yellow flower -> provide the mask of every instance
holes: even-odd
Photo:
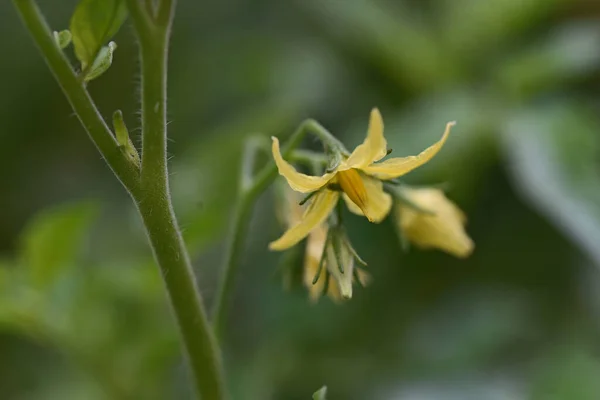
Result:
[[[382,180],[387,180],[399,177],[428,162],[441,148],[445,142],[454,123],[448,123],[442,137],[439,141],[416,156],[393,158],[378,162],[387,155],[387,143],[383,135],[384,128],[381,115],[376,107],[371,112],[367,138],[351,154],[340,162],[336,169],[321,176],[310,176],[297,172],[295,168],[282,158],[278,139],[273,136],[272,151],[280,175],[284,176],[292,189],[302,193],[320,192],[315,194],[301,221],[283,234],[280,238],[269,245],[271,250],[282,250],[292,247],[308,235],[310,231],[323,222],[336,205],[340,195],[338,191],[328,189],[328,184],[337,184],[343,192],[343,198],[352,212],[365,216],[372,222],[381,222],[390,211],[392,204],[392,197],[383,190]]]
[[[307,238],[303,269],[303,282],[309,293],[309,297],[312,302],[316,302],[323,293],[327,285],[327,295],[336,302],[340,302],[344,298],[350,298],[352,294],[352,278],[355,268],[353,255],[345,243],[341,246],[340,250],[344,273],[341,273],[332,247],[328,247],[327,253],[324,254],[329,228],[328,223],[324,222],[314,228],[310,233]],[[302,219],[302,208],[298,203],[301,198],[288,188],[284,193],[284,203],[281,208],[280,219],[288,226],[295,226]],[[365,286],[370,278],[368,274],[360,268],[356,268],[356,273],[361,284]],[[323,268],[318,272],[322,256],[325,256]],[[314,283],[317,272],[319,276]]]
[[[466,215],[438,189],[429,188],[423,189],[412,189],[404,188],[403,193],[407,199],[418,207],[431,213],[422,212],[413,207],[399,203],[396,210],[397,222],[402,232],[408,240],[423,249],[436,248],[458,257],[464,258],[470,255],[474,248],[474,243],[465,231]]]

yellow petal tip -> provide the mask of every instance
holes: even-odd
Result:
[[[279,251],[284,250],[278,243],[278,241],[274,241],[270,243],[269,242],[268,249],[272,251]]]

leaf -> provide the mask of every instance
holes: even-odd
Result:
[[[127,9],[124,0],[82,0],[78,5],[71,19],[70,28],[71,34],[76,56],[81,63],[83,69],[93,63],[102,47],[115,35],[125,20],[127,15]]]
[[[312,0],[299,3],[310,13],[323,30],[336,41],[335,45],[355,53],[366,62],[379,68],[380,72],[395,83],[407,87],[416,92],[431,88],[452,78],[455,73],[452,55],[440,44],[433,31],[424,20],[414,13],[411,8],[403,6],[401,2],[395,2],[394,6],[386,6],[380,2],[369,0],[348,1],[344,0],[333,0],[327,1]]]
[[[26,272],[34,285],[45,287],[53,283],[60,274],[69,266],[73,264],[96,214],[97,207],[90,203],[79,203],[75,204],[65,205],[43,211],[33,218],[22,234],[21,250]]]
[[[441,18],[439,25],[443,27],[444,38],[450,47],[465,57],[480,57],[497,51],[499,45],[509,42],[513,38],[523,38],[521,33],[561,8],[568,0],[489,0],[483,2],[479,0],[441,0],[439,6],[439,14]]]
[[[112,64],[113,54],[117,47],[115,42],[111,41],[107,46],[103,46],[100,50],[89,71],[84,78],[85,82],[88,82],[92,80],[97,78],[107,71]]]
[[[524,50],[501,63],[495,73],[498,85],[504,92],[512,96],[535,95],[541,90],[554,89],[575,78],[597,71],[600,64],[600,54],[594,50],[600,47],[600,28],[597,21],[584,23],[580,22],[568,24],[556,29],[547,37],[530,45]]]
[[[324,386],[321,388],[313,394],[312,398],[314,399],[312,400],[326,400],[327,388],[327,386]]]
[[[531,386],[529,399],[538,400],[560,400],[564,399],[589,400],[597,399],[600,392],[600,383],[597,378],[600,371],[600,362],[593,356],[594,352],[590,345],[576,342],[572,343],[568,342],[548,350],[543,358],[538,361],[539,366],[535,369],[533,382]]]
[[[598,167],[600,148],[599,125],[593,111],[586,111],[583,104],[562,102],[530,109],[513,116],[504,126],[504,150],[508,157],[509,171],[518,189],[526,200],[543,214],[561,231],[585,252],[596,265],[600,266],[600,248],[597,240],[600,235],[600,173]]]

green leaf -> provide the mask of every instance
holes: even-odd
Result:
[[[600,249],[597,238],[600,237],[600,173],[598,167],[598,156],[600,149],[599,124],[593,110],[586,110],[585,103],[567,102],[560,102],[521,111],[510,118],[505,125],[503,135],[505,152],[508,157],[509,172],[522,196],[569,238],[596,263],[600,265]]]
[[[312,400],[326,400],[327,388],[327,386],[324,386],[321,388],[313,394],[312,398],[314,399]]]
[[[117,47],[116,43],[111,41],[107,46],[103,46],[97,56],[88,72],[83,79],[87,82],[97,78],[107,71],[112,64],[113,54]]]
[[[593,354],[593,350],[584,343],[567,343],[549,350],[543,358],[538,361],[539,366],[535,369],[533,382],[528,398],[534,400],[560,400],[564,399],[591,400],[597,399],[600,392],[600,383],[597,378],[600,371],[600,364]]]
[[[473,56],[481,58],[498,51],[498,47],[514,38],[523,38],[522,33],[561,8],[569,0],[489,0],[483,2],[479,0],[441,0],[438,11],[441,18],[439,24],[442,28],[444,40],[462,56],[469,57]]]
[[[82,245],[96,213],[97,207],[90,203],[79,203],[75,204],[65,205],[43,211],[33,218],[22,234],[21,241],[21,248],[23,260],[29,277],[34,285],[45,287],[53,283],[65,269],[73,264]]]
[[[82,0],[78,5],[71,19],[70,28],[71,34],[76,56],[81,63],[83,69],[95,61],[97,56],[101,49],[117,32],[125,20],[127,15],[127,9],[124,0]]]
[[[8,282],[9,278],[9,271],[7,267],[2,264],[2,262],[0,262],[0,296],[3,289]]]
[[[452,61],[452,54],[447,52],[445,47],[441,46],[432,29],[408,7],[402,5],[402,2],[395,2],[394,7],[385,7],[379,2],[368,0],[349,1],[343,0],[333,0],[327,1],[311,0],[298,3],[313,15],[317,23],[337,41],[336,46],[354,52],[370,64],[378,67],[381,73],[399,85],[405,86],[414,91],[425,90],[451,79],[455,73],[454,68],[456,63]]]
[[[600,28],[597,23],[585,23],[579,22],[562,26],[553,30],[551,35],[530,45],[525,49],[507,59],[505,62],[500,63],[495,73],[499,88],[505,93],[514,97],[519,97],[536,95],[542,90],[552,89],[563,86],[565,82],[593,73],[597,70],[600,63],[600,54],[594,50],[600,47]]]

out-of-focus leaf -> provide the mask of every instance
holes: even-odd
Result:
[[[572,344],[563,348],[559,348],[540,360],[540,367],[537,372],[537,379],[534,379],[529,398],[533,400],[563,400],[567,399],[580,400],[596,400],[600,392],[600,381],[598,377],[600,373],[600,362],[590,354],[594,353],[590,350]]]
[[[396,3],[393,7],[386,3],[373,0],[359,0],[355,1],[337,0],[322,1],[312,0],[301,2],[315,17],[325,31],[350,50],[358,53],[377,66],[394,81],[415,90],[430,88],[454,75],[453,67],[454,63],[450,61],[451,55],[446,53],[425,21],[409,9]]]
[[[443,0],[439,13],[442,17],[441,23],[444,28],[444,38],[450,43],[453,48],[464,56],[468,51],[469,55],[479,56],[498,51],[496,46],[517,35],[525,28],[529,27],[555,10],[566,0],[490,0],[486,1],[472,0]]]
[[[8,268],[5,267],[1,261],[0,262],[0,292],[7,283],[9,279],[9,272]]]
[[[441,306],[433,312],[423,313],[418,322],[412,326],[405,344],[407,351],[413,357],[412,368],[433,373],[435,368],[457,369],[475,366],[493,358],[497,354],[514,343],[528,337],[532,323],[529,299],[522,296],[497,291],[493,294],[480,292],[455,295],[449,300],[444,300]]]
[[[73,264],[84,241],[96,213],[97,207],[90,203],[76,203],[78,204],[64,205],[43,211],[32,220],[22,234],[22,250],[23,263],[33,284],[44,286],[51,284],[63,271],[67,267]]]
[[[500,89],[512,95],[527,94],[535,93],[541,89],[560,85],[566,80],[574,78],[598,68],[600,63],[600,54],[597,50],[600,46],[600,25],[597,21],[585,24],[581,23],[565,26],[553,33],[551,37],[540,43],[536,43],[521,54],[510,58],[504,63],[500,65],[496,73]]]
[[[312,397],[313,400],[326,400],[327,390],[327,386],[323,386],[323,387],[314,393]]]
[[[125,20],[127,15],[127,9],[124,0],[81,0],[77,6],[70,22],[70,30],[75,51],[76,56],[84,68],[93,63],[100,50],[117,32]]]
[[[522,195],[536,208],[545,215],[593,260],[596,265],[600,267],[600,248],[597,241],[600,236],[600,171],[598,164],[600,153],[600,125],[596,117],[590,112],[586,111],[582,104],[572,103],[560,103],[523,111],[516,114],[508,120],[504,127],[504,149],[508,160],[507,165],[512,178]]]
[[[522,383],[517,377],[500,372],[491,374],[470,372],[466,374],[459,374],[453,373],[450,377],[434,380],[428,380],[408,383],[402,382],[397,383],[398,387],[382,398],[398,400],[526,400]]]

